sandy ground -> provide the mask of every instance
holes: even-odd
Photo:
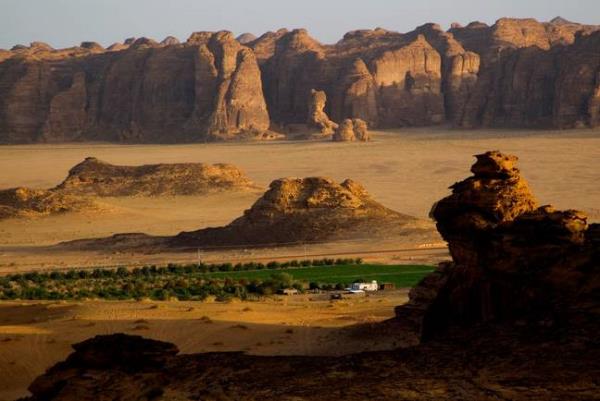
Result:
[[[72,351],[70,345],[98,334],[122,332],[176,343],[182,353],[192,353],[218,351],[241,351],[261,355],[337,355],[365,350],[390,349],[397,345],[391,337],[356,338],[347,329],[349,325],[375,323],[393,317],[393,306],[406,302],[407,290],[398,290],[350,300],[329,301],[325,295],[305,295],[275,298],[262,301],[222,303],[206,302],[124,302],[92,301],[73,303],[30,302],[26,303],[8,302],[0,303],[0,400],[11,400],[27,394],[26,389],[32,380],[58,361],[63,360]]]
[[[558,131],[467,131],[436,129],[411,129],[393,132],[376,132],[373,143],[288,142],[173,145],[132,145],[86,144],[9,146],[0,147],[0,188],[22,185],[38,188],[52,187],[62,181],[70,168],[88,156],[94,156],[113,164],[129,164],[187,162],[232,163],[242,168],[254,182],[265,189],[273,179],[288,176],[328,176],[338,180],[351,178],[363,184],[376,200],[393,209],[425,219],[433,203],[448,194],[448,186],[468,175],[474,154],[494,149],[519,155],[521,169],[542,204],[550,203],[559,208],[575,208],[587,212],[592,221],[600,221],[600,130]],[[181,231],[226,224],[246,210],[261,195],[259,191],[211,195],[204,197],[136,198],[105,198],[101,200],[111,211],[102,214],[80,213],[31,220],[13,219],[0,222],[0,270],[14,270],[20,266],[29,269],[37,266],[112,265],[125,261],[146,262],[190,261],[198,259],[195,255],[145,255],[53,253],[39,247],[73,239],[106,236],[121,232],[143,232],[160,235],[174,234]],[[240,259],[304,254],[315,255],[332,251],[331,246],[300,248],[244,253],[225,251],[202,256],[203,260]],[[364,239],[353,244],[336,245],[337,249],[359,253],[366,251],[365,256],[372,257],[376,251],[390,248],[389,244]],[[426,243],[439,245],[439,239],[395,239],[391,249],[419,247]],[[420,251],[413,255],[381,252],[380,259],[391,260],[419,258]]]

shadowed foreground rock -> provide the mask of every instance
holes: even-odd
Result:
[[[586,324],[586,320],[598,318],[598,292],[600,288],[600,224],[588,225],[585,214],[574,210],[558,211],[550,206],[538,206],[526,183],[515,166],[517,158],[497,152],[488,152],[478,156],[471,170],[474,175],[452,186],[452,194],[433,206],[432,215],[442,236],[448,243],[453,262],[442,264],[439,269],[411,291],[411,300],[407,305],[396,308],[398,317],[414,324],[415,332],[427,337],[452,324],[469,324],[496,321],[519,321],[554,326]]]
[[[397,308],[397,318],[379,325],[390,336],[406,339],[411,332],[420,344],[395,351],[362,353],[338,357],[262,357],[233,353],[216,353],[176,356],[176,347],[134,337],[117,335],[94,339],[74,346],[76,352],[34,381],[30,387],[31,401],[140,400],[391,400],[598,400],[600,367],[598,292],[600,288],[600,230],[598,225],[587,225],[583,214],[572,211],[560,212],[546,206],[539,209],[515,166],[516,158],[495,151],[477,156],[473,177],[454,185],[452,194],[435,205],[432,212],[441,233],[451,246],[453,262],[444,264],[412,290],[410,303]],[[327,195],[321,200],[328,203],[332,199]]]

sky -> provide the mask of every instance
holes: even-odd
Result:
[[[9,48],[16,44],[28,44],[33,41],[43,41],[56,48],[69,47],[84,41],[95,41],[105,46],[129,37],[149,37],[159,41],[170,34],[184,41],[194,31],[230,30],[236,34],[250,32],[257,35],[280,28],[306,28],[312,36],[325,43],[333,43],[339,40],[345,32],[356,29],[371,29],[379,27],[404,33],[426,22],[437,22],[447,29],[452,22],[467,23],[477,20],[491,24],[500,17],[532,17],[544,22],[558,16],[581,23],[600,24],[600,0],[292,0],[42,0],[0,0],[0,48]]]

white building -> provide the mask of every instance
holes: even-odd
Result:
[[[360,291],[358,290],[367,291],[378,291],[379,287],[377,282],[378,281],[374,280],[370,283],[362,283],[356,282],[358,283],[353,283],[350,289],[350,290],[355,291]]]

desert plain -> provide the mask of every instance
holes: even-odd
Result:
[[[164,235],[227,224],[248,209],[274,179],[284,177],[326,176],[338,181],[350,178],[362,184],[375,200],[396,211],[427,220],[432,204],[449,193],[448,186],[466,176],[473,161],[472,155],[495,149],[519,156],[519,168],[541,204],[550,203],[560,209],[578,209],[587,213],[590,222],[600,222],[600,130],[551,131],[493,130],[462,131],[438,128],[397,130],[373,133],[373,141],[367,143],[298,142],[290,141],[162,145],[64,144],[13,145],[0,147],[0,188],[20,187],[49,188],[61,183],[70,168],[90,155],[112,164],[127,165],[194,162],[233,164],[243,170],[259,189],[198,196],[101,198],[102,210],[51,216],[34,219],[9,219],[0,221],[0,273],[81,266],[112,266],[121,264],[205,261],[260,260],[318,255],[359,255],[370,261],[431,264],[449,257],[440,237],[376,238],[361,237],[345,242],[244,250],[217,249],[213,251],[160,254],[103,251],[87,252],[56,250],[52,246],[60,242],[130,232]],[[406,301],[406,291],[400,290],[384,297],[373,297],[334,304],[325,299],[312,299],[308,296],[228,303],[82,301],[75,303],[29,302],[0,302],[0,400],[27,395],[26,386],[47,368],[67,357],[70,344],[95,335],[122,331],[173,342],[185,353],[212,351],[240,351],[265,355],[297,354],[329,355],[396,346],[391,339],[357,345],[351,335],[338,335],[337,331],[352,324],[377,322],[393,317],[393,307]]]

